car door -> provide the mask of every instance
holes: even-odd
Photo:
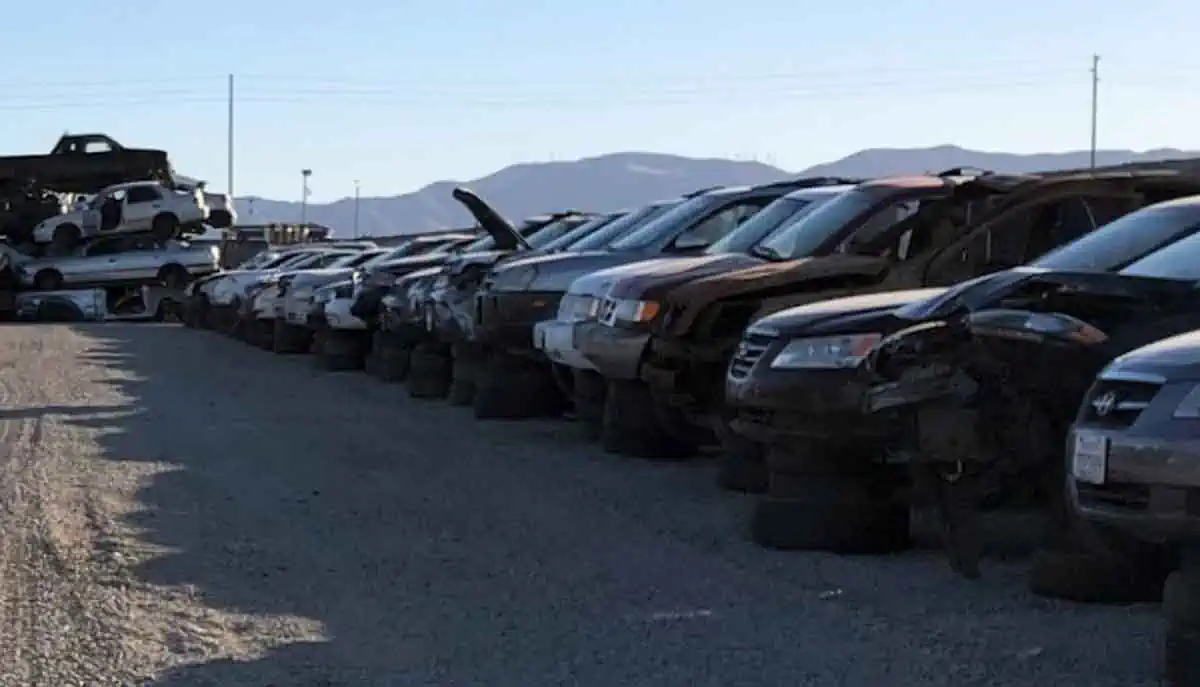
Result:
[[[131,187],[127,190],[124,206],[122,230],[131,232],[140,231],[148,231],[151,227],[153,218],[161,209],[163,205],[162,195],[156,187],[148,185]]]
[[[118,268],[117,277],[124,280],[143,280],[155,278],[164,263],[169,261],[169,253],[178,249],[170,245],[166,246],[160,246],[148,235],[128,237],[121,249],[123,251],[115,257]]]
[[[109,197],[109,193],[103,192],[93,197],[88,203],[81,216],[81,226],[83,235],[93,235],[100,232],[101,222],[101,214],[100,209]]]
[[[118,237],[98,239],[82,246],[76,255],[61,259],[57,264],[64,277],[64,282],[73,285],[80,285],[112,281],[119,278],[120,268],[117,260],[123,245],[122,239]]]
[[[672,239],[666,246],[664,252],[679,254],[692,254],[702,251],[734,231],[743,223],[767,205],[778,198],[778,196],[752,196],[739,198],[714,207],[704,218],[692,224]]]

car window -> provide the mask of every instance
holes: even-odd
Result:
[[[557,238],[544,244],[542,248],[548,251],[557,250],[568,246],[581,240],[585,237],[598,230],[614,220],[614,215],[604,215],[592,218],[572,228]]]
[[[680,227],[690,224],[710,209],[717,201],[709,196],[700,195],[684,201],[655,219],[643,224],[639,228],[609,244],[610,249],[616,251],[637,250],[645,248]]]
[[[703,220],[699,223],[680,234],[672,243],[672,248],[684,249],[707,248],[733,233],[766,206],[772,199],[759,197],[745,200],[726,207]]]
[[[645,206],[625,215],[592,234],[571,245],[571,250],[580,252],[610,248],[618,241],[663,216],[684,202],[680,201]]]
[[[829,241],[840,234],[845,227],[865,212],[878,201],[877,196],[858,190],[850,190],[825,203],[760,244],[765,249],[786,259],[793,259],[810,256]]]
[[[356,267],[372,261],[377,258],[384,256],[387,253],[383,251],[365,251],[361,253],[345,255],[330,265],[334,267]]]
[[[291,259],[284,261],[276,265],[275,268],[281,268],[296,269],[314,266],[325,254],[317,252],[305,252],[298,255],[292,256]]]
[[[1030,266],[1053,270],[1104,271],[1115,269],[1145,256],[1148,261],[1150,254],[1193,232],[1200,228],[1200,204],[1179,204],[1170,203],[1145,208],[1122,217],[1075,241],[1050,252],[1033,262]]]
[[[150,186],[137,186],[129,189],[128,194],[128,203],[145,203],[160,200],[161,196],[155,188]]]
[[[705,252],[709,254],[736,253],[746,252],[757,244],[761,243],[799,219],[817,206],[813,198],[799,198],[783,197],[774,200],[746,221],[736,230],[710,246]]]
[[[123,238],[115,237],[115,238],[99,240],[89,244],[84,247],[82,253],[88,256],[107,255],[118,253],[123,250],[126,242]]]
[[[1122,269],[1120,273],[1125,275],[1151,277],[1192,281],[1200,281],[1200,232],[1195,232],[1142,258]]]

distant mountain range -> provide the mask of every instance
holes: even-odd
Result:
[[[449,193],[456,185],[466,185],[494,204],[505,216],[515,219],[557,209],[606,210],[628,207],[710,186],[758,184],[792,176],[810,175],[868,177],[971,167],[1009,173],[1087,167],[1090,153],[1083,151],[1024,155],[970,150],[950,145],[925,148],[863,150],[839,160],[793,173],[763,163],[632,152],[611,154],[568,162],[527,163],[510,166],[488,176],[464,182],[439,181],[410,194],[359,199],[359,235],[379,235],[426,231],[439,228],[471,226],[473,220]],[[236,201],[242,223],[299,222],[301,217],[301,204],[247,196]],[[351,236],[355,200],[348,198],[328,203],[308,204],[307,220],[331,227],[337,236]],[[1110,150],[1097,151],[1097,165],[1105,165],[1199,156],[1200,152],[1159,149],[1150,151]]]

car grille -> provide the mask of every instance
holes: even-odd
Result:
[[[748,333],[740,343],[731,361],[728,374],[731,379],[739,380],[748,377],[753,368],[766,352],[775,338],[764,334]]]
[[[1141,413],[1149,404],[1162,386],[1156,382],[1100,379],[1095,383],[1086,396],[1081,411],[1080,420],[1090,425],[1116,429],[1126,428],[1133,424]]]

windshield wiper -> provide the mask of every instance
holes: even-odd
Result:
[[[777,250],[768,246],[760,245],[756,245],[749,250],[751,255],[762,258],[769,261],[785,261],[789,259]]]

